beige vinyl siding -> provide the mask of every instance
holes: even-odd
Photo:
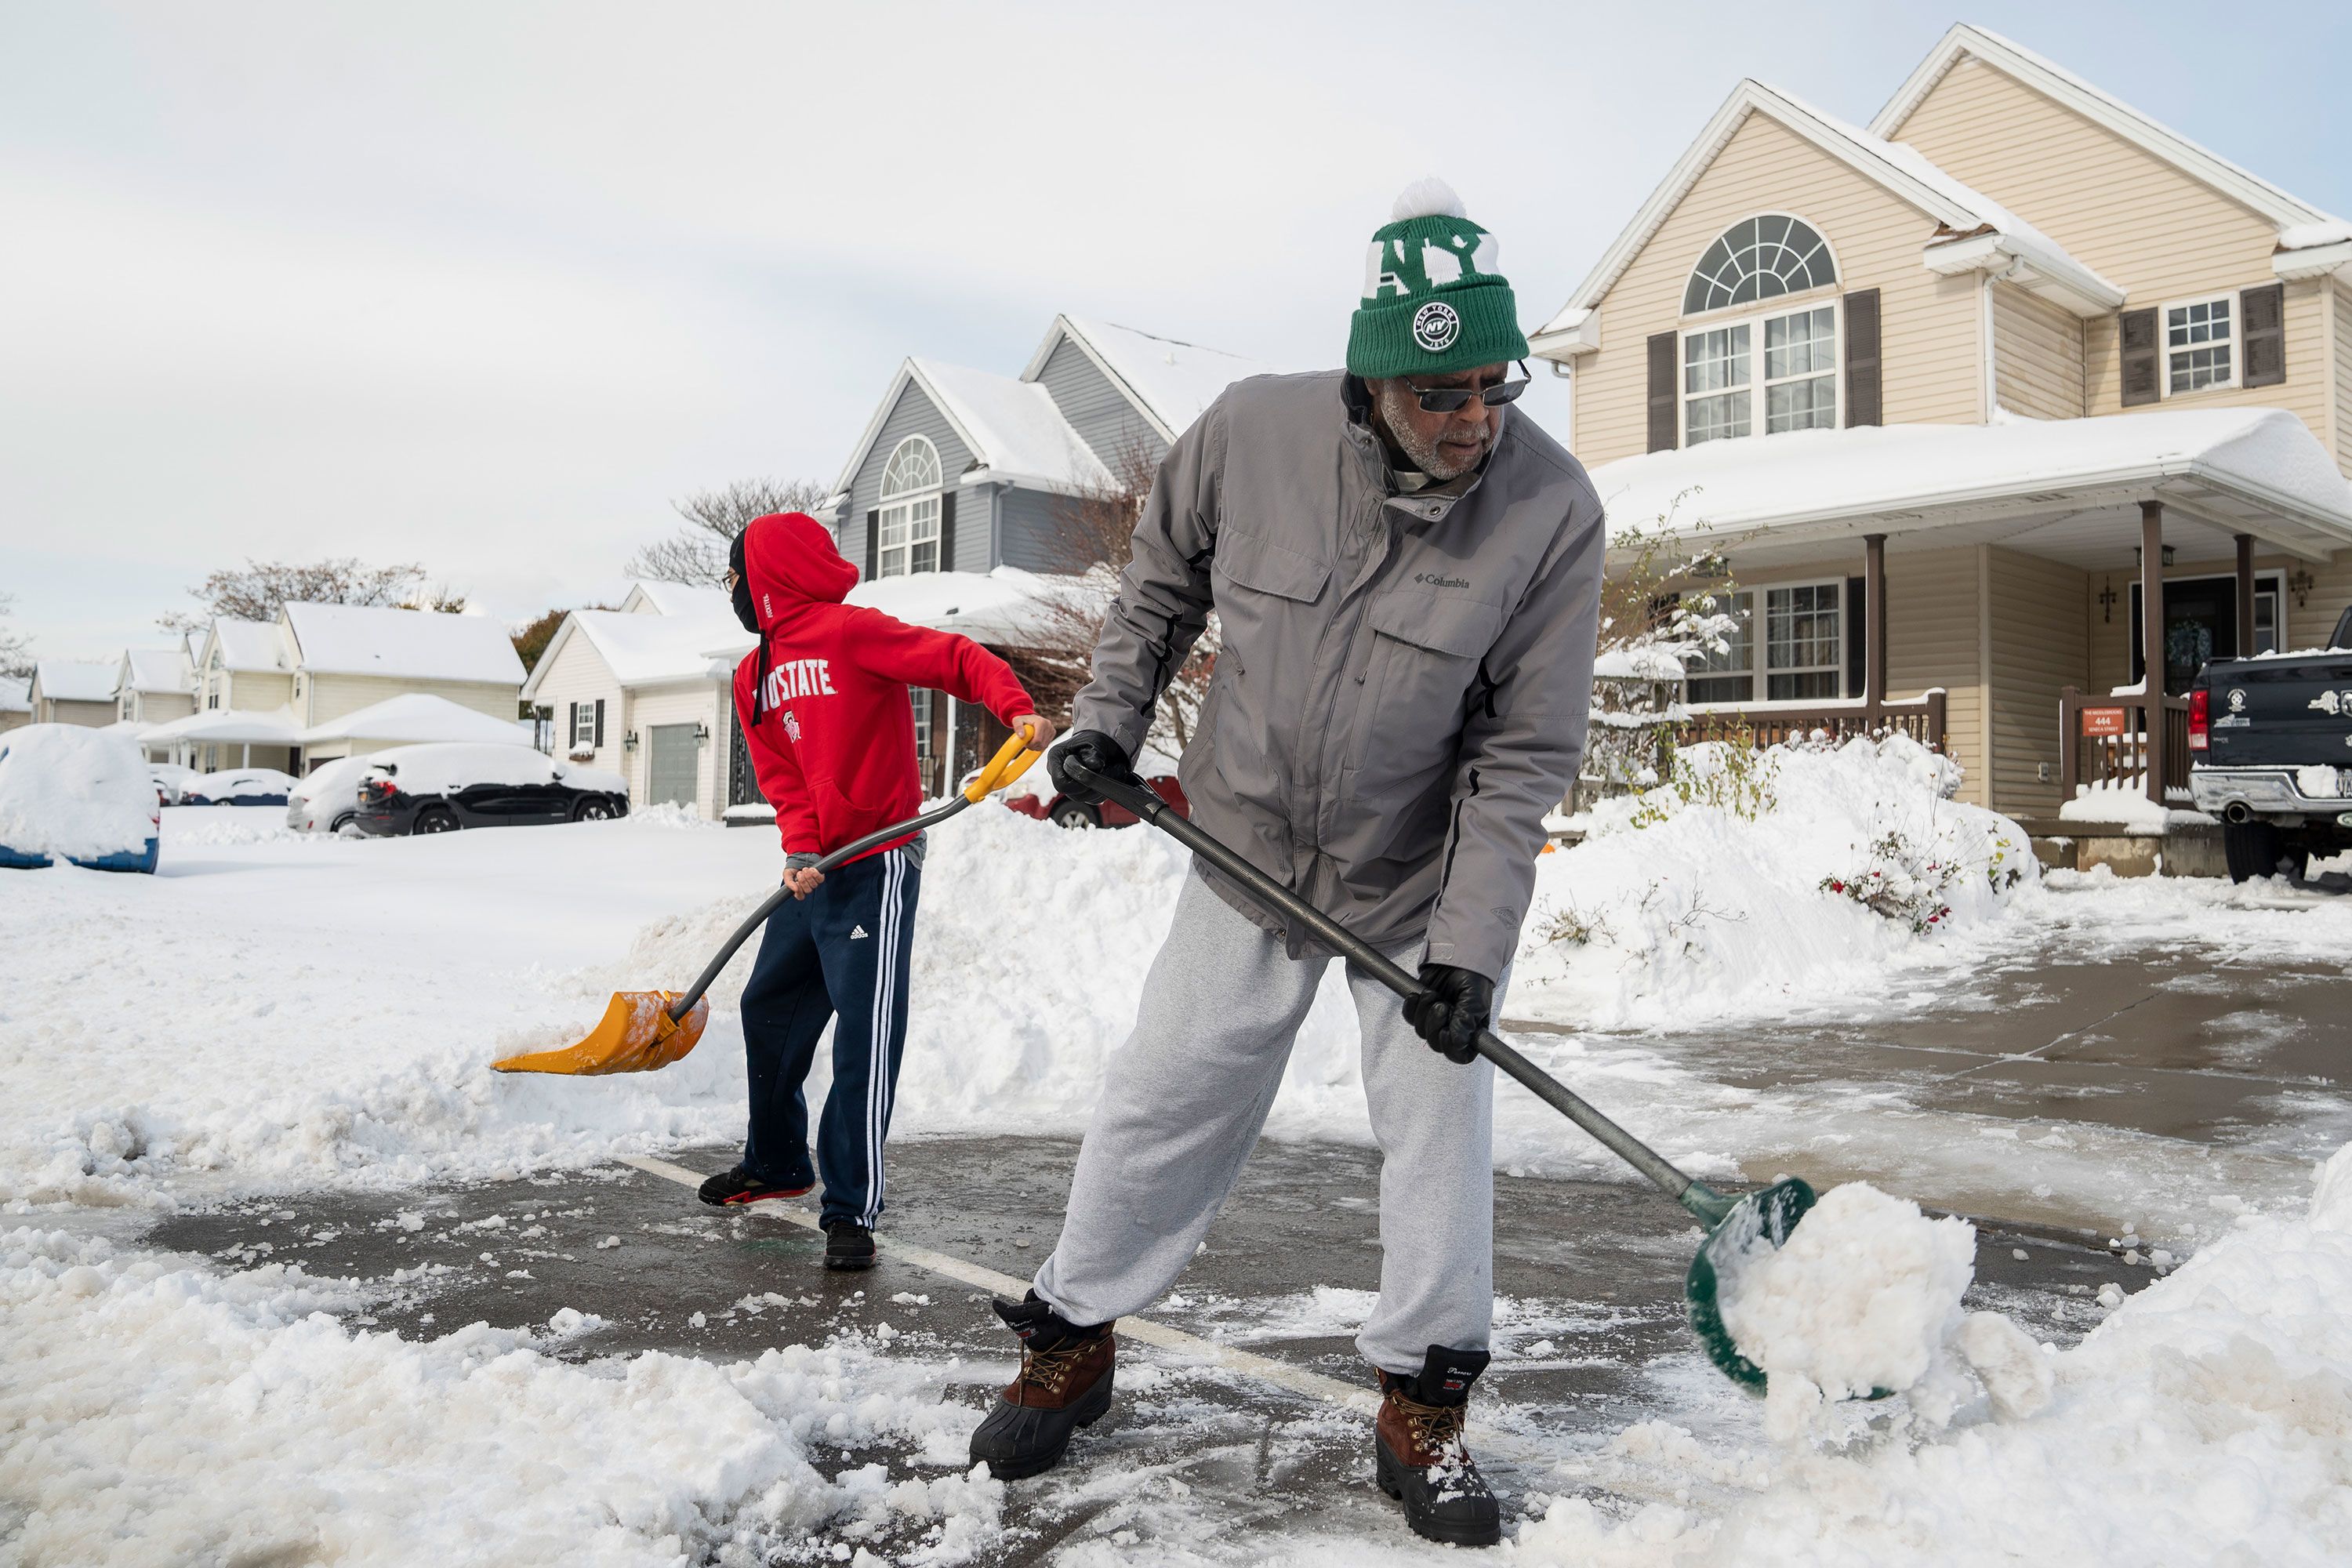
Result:
[[[604,746],[595,751],[590,766],[623,773],[625,694],[588,637],[575,630],[567,637],[535,691],[534,701],[552,712],[554,754],[561,759],[572,755],[569,705],[602,699],[607,702]]]
[[[2081,318],[2009,283],[1996,282],[1990,290],[1995,361],[1994,382],[1998,405],[2017,413],[2045,419],[2077,418],[2085,413],[2084,331]]]
[[[2076,612],[2085,591],[2085,572],[2042,558],[1998,548],[1990,551],[1991,667],[1992,805],[2012,815],[2054,815],[2063,799],[2056,776],[2060,738],[2059,699],[2063,687],[2083,685],[2088,671],[2087,631]],[[2038,769],[2046,763],[2053,777],[2042,781]]]
[[[2321,563],[2300,563],[2281,558],[2275,563],[2291,574],[2299,567],[2310,573],[2315,584],[2299,607],[2292,592],[2286,595],[2288,646],[2291,649],[2324,646],[2347,605],[2352,605],[2352,547],[2336,552],[2331,561]]]
[[[35,706],[37,721],[41,722],[89,727],[103,727],[117,722],[117,710],[111,700],[88,701],[41,698]]]
[[[2336,441],[2333,448],[2348,475],[2352,473],[2352,466],[2347,466],[2347,455],[2352,455],[2352,291],[2331,284],[2329,300],[2333,322],[2334,419]]]
[[[1908,551],[1893,544],[1886,556],[1889,697],[1910,700],[1937,686],[1947,689],[1947,742],[1949,753],[1966,771],[1958,798],[1975,804],[1987,804],[1987,770],[1983,754],[1981,684],[1979,678],[1979,610],[1976,552],[1973,547]]]
[[[633,809],[650,799],[651,727],[699,721],[710,731],[710,737],[697,745],[696,805],[704,816],[715,818],[724,814],[719,795],[726,740],[719,720],[718,683],[705,682],[692,685],[639,689],[630,694],[626,724],[639,738],[639,747],[626,754],[625,769]],[[612,740],[613,713],[607,710],[607,739]]]
[[[2126,310],[2146,308],[2270,284],[2277,232],[2270,222],[1992,67],[1965,57],[1927,94],[1895,133],[1950,174],[2003,204],[2126,293]],[[2284,286],[2285,382],[2270,387],[2194,393],[2163,399],[2164,407],[2281,406],[2301,415],[2343,466],[2351,454],[2327,419],[2326,282],[2315,279]],[[2085,323],[2086,411],[2094,415],[2121,412],[2116,317],[2111,315]]]
[[[160,723],[187,716],[194,711],[194,694],[159,691],[136,693],[136,719],[147,723]]]
[[[234,709],[250,711],[268,711],[292,703],[292,674],[263,671],[231,671],[225,674],[221,710]]]
[[[1934,221],[1770,118],[1751,112],[1600,302],[1601,350],[1580,361],[1574,378],[1577,455],[1590,466],[1639,454],[1646,448],[1646,338],[1684,325],[1680,306],[1689,273],[1705,248],[1731,223],[1760,212],[1786,212],[1801,217],[1822,233],[1836,256],[1842,279],[1836,288],[1790,299],[1830,300],[1844,290],[1881,289],[1885,422],[1971,422],[1979,416],[1981,354],[1976,279],[1938,278],[1921,264],[1921,250],[1936,227]]]
[[[517,683],[414,680],[380,677],[304,673],[305,695],[299,712],[305,725],[321,724],[396,697],[412,694],[432,695],[493,718],[514,721],[519,711]]]

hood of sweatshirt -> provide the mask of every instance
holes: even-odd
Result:
[[[765,515],[751,521],[742,536],[742,574],[751,590],[759,628],[763,634],[792,612],[813,603],[840,603],[858,580],[858,570],[840,553],[828,530],[809,515],[794,512]]]

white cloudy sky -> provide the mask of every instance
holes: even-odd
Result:
[[[900,357],[913,353],[1016,374],[1057,310],[1094,315],[1296,365],[1338,362],[1366,236],[1407,179],[1443,172],[1491,229],[1531,322],[1552,311],[1740,75],[1755,75],[1857,121],[1873,112],[1955,16],[1948,5],[1060,6],[103,4],[0,0],[0,584],[42,653],[100,657],[139,641],[207,570],[246,557],[414,560],[509,619],[616,592],[622,561],[669,525],[668,498],[745,475],[834,477]],[[2208,5],[1990,4],[1965,14],[2042,50],[2320,205],[2352,213],[2351,123],[2337,78],[2352,49],[2352,6],[2267,5],[2221,26]]]

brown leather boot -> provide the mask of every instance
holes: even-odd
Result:
[[[1466,1546],[1493,1545],[1500,1540],[1499,1506],[1462,1442],[1469,1387],[1489,1362],[1488,1352],[1430,1346],[1422,1373],[1410,1377],[1380,1371],[1383,1400],[1375,1425],[1376,1479],[1381,1489],[1402,1503],[1409,1526],[1423,1538]]]
[[[1092,1424],[1109,1409],[1114,1388],[1115,1342],[1109,1323],[1083,1327],[1067,1322],[1032,1292],[1021,1304],[996,1300],[993,1310],[1024,1342],[1020,1374],[1002,1392],[994,1407],[973,1434],[969,1453],[975,1462],[985,1460],[997,1479],[1015,1479],[1041,1473],[1058,1463],[1075,1429]]]

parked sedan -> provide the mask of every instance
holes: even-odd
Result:
[[[376,759],[373,753],[331,760],[299,779],[289,793],[286,823],[289,829],[306,832],[338,833],[356,820],[361,782]]]
[[[620,775],[553,759],[523,745],[437,743],[393,748],[377,753],[360,781],[353,826],[373,836],[441,833],[466,827],[506,826],[610,819],[628,813],[626,783]]]
[[[269,768],[237,768],[202,773],[184,782],[180,805],[195,805],[257,806],[284,805],[297,781],[288,773]]]

